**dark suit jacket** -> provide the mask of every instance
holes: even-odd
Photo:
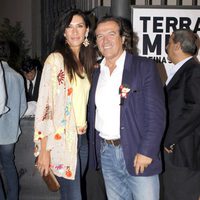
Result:
[[[153,61],[146,58],[144,58],[127,53],[126,56],[122,80],[122,84],[128,86],[131,90],[121,106],[120,119],[120,137],[127,168],[130,174],[135,175],[133,163],[136,152],[153,158],[153,162],[145,171],[142,175],[145,176],[157,174],[161,171],[161,162],[159,154],[160,142],[164,132],[165,126],[165,111],[164,94],[161,82],[155,65]],[[89,98],[88,109],[89,140],[89,168],[98,168],[100,157],[100,139],[99,135],[95,129],[95,93],[99,75],[101,69],[97,69],[93,76],[93,80]]]
[[[168,148],[171,144],[175,144],[175,148],[174,152],[171,156],[172,162],[176,165],[180,167],[186,167],[190,168],[194,170],[199,169],[200,171],[200,64],[193,58],[189,60],[178,70],[169,83],[166,88],[166,92],[168,113],[166,136],[164,141],[164,145]]]
[[[40,82],[41,78],[41,74],[42,72],[38,70],[37,72],[35,84],[33,90],[33,94],[31,96],[27,93],[26,92],[27,100],[28,101],[36,101],[37,102],[39,90]]]

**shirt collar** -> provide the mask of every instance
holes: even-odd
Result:
[[[6,67],[8,67],[9,66],[7,62],[2,60],[3,61],[1,61],[3,66]]]
[[[180,66],[184,66],[182,65],[188,61],[188,60],[192,58],[192,56],[188,57],[178,63],[172,67],[172,71],[175,73],[182,67]]]
[[[36,68],[36,71],[34,79],[32,81],[33,84],[35,84],[38,71]]]
[[[124,50],[123,52],[117,60],[116,63],[116,69],[115,67],[114,71],[122,71],[124,67],[124,64],[126,55],[126,51]],[[106,63],[106,59],[104,57],[100,64],[100,70],[103,71],[108,71],[108,68],[105,63]]]

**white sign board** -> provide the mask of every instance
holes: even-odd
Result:
[[[139,54],[143,56],[148,57],[154,60],[158,63],[164,64],[167,72],[167,68],[173,65],[168,61],[167,56],[165,49],[166,45],[167,45],[170,34],[176,29],[183,28],[189,28],[195,32],[200,36],[200,11],[200,7],[194,6],[196,7],[184,8],[154,8],[136,7],[132,7],[132,18],[133,30],[138,34],[139,40],[138,46]],[[200,50],[197,58],[200,60]]]

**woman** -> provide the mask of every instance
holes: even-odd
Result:
[[[47,175],[50,167],[56,176],[60,185],[61,200],[78,200],[82,199],[80,185],[80,172],[83,173],[87,162],[87,152],[81,152],[82,148],[81,144],[86,142],[86,131],[87,127],[86,118],[86,112],[92,69],[95,63],[95,52],[91,43],[88,39],[89,27],[89,23],[83,12],[79,10],[71,10],[63,14],[56,32],[55,39],[53,44],[54,50],[48,57],[45,62],[41,80],[35,120],[35,130],[34,139],[36,146],[35,154],[38,155],[37,167],[42,175]]]

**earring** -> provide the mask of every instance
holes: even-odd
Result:
[[[123,36],[122,39],[122,44],[124,44],[125,40],[125,36]]]
[[[83,44],[86,48],[90,43],[88,39],[88,33],[86,33],[85,38],[83,42]]]

